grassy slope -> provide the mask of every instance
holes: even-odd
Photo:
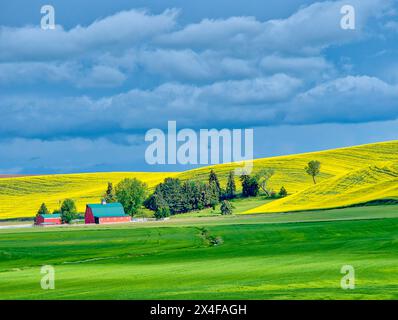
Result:
[[[361,193],[353,193],[348,189],[334,189],[349,180],[352,172],[361,169],[365,169],[362,174],[367,175],[370,166],[388,166],[392,168],[398,161],[398,141],[387,142],[304,154],[258,159],[254,160],[254,172],[266,167],[275,169],[276,173],[270,180],[270,186],[278,191],[282,185],[286,187],[289,193],[295,196],[288,196],[289,201],[288,206],[283,200],[262,206],[250,212],[276,212],[292,210],[306,210],[316,208],[334,207],[362,202],[365,198],[370,200],[398,195],[395,186],[397,182],[388,175],[379,175],[372,183],[377,184],[377,189],[368,188],[373,192],[371,196],[365,196]],[[152,186],[160,182],[167,176],[177,176],[183,179],[192,179],[207,180],[210,168],[214,168],[218,174],[223,185],[229,172],[235,168],[237,164],[222,164],[179,173],[100,173],[67,175],[37,176],[0,179],[0,217],[4,218],[34,216],[41,202],[46,202],[52,210],[58,206],[58,202],[68,197],[76,200],[80,211],[84,211],[84,205],[89,202],[98,202],[106,187],[107,181],[117,182],[124,177],[131,177],[135,176]],[[322,165],[321,173],[318,178],[319,184],[314,188],[311,178],[303,170],[308,161],[315,159],[321,161]],[[315,192],[320,193],[321,197],[312,198],[311,202],[307,200],[308,192]],[[346,193],[339,197],[330,197],[333,192]],[[389,190],[387,195],[384,190]],[[344,200],[344,196],[349,200]]]
[[[107,226],[0,231],[0,299],[197,299],[316,299],[398,299],[398,237],[396,231],[398,227],[397,206],[380,207],[352,208],[332,211],[343,217],[380,217],[374,220],[314,222],[324,214],[315,212],[307,214],[308,223],[293,223],[301,214],[258,215],[249,220],[247,216],[215,218],[189,220],[189,226],[183,224],[183,218],[161,224],[157,223],[116,226]],[[43,263],[55,266],[56,290],[40,290],[40,267]],[[356,289],[345,291],[340,288],[340,268],[348,263],[356,268]],[[225,241],[221,246],[211,247],[202,235],[204,227],[212,236],[220,236]],[[286,223],[275,223],[279,216]],[[380,218],[394,214],[396,218]]]

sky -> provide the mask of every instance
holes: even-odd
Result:
[[[176,121],[178,129],[254,129],[254,157],[268,157],[398,139],[398,2],[393,0],[311,1],[297,0],[233,0],[192,1],[180,0],[135,1],[127,0],[67,1],[3,0],[0,6],[0,174],[40,174],[105,171],[169,171],[190,169],[191,165],[149,165],[145,159],[145,151],[148,145],[144,138],[146,131],[156,128],[166,130],[168,121]],[[48,4],[55,8],[55,30],[41,29],[41,7]],[[355,10],[355,29],[343,29],[340,23],[343,15],[340,8],[350,4]]]

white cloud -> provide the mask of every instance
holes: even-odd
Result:
[[[398,101],[398,86],[389,84],[375,77],[361,76],[348,76],[343,78],[339,78],[319,85],[297,96],[292,103],[292,106],[286,118],[286,123],[299,123],[306,124],[310,123],[341,122],[362,122],[386,120],[394,120],[398,118],[398,111],[396,101]]]
[[[156,39],[159,44],[172,47],[201,49],[205,47],[220,50],[232,50],[236,52],[250,54],[258,54],[258,52],[272,52],[299,53],[312,55],[317,54],[323,49],[332,45],[340,44],[364,37],[365,24],[370,17],[380,15],[391,7],[391,0],[351,0],[349,1],[333,1],[318,2],[303,8],[287,18],[261,22],[252,17],[234,17],[226,19],[214,20],[205,19],[199,23],[188,25],[184,29],[161,35]],[[340,26],[342,16],[340,12],[342,5],[352,4],[356,11],[356,29],[352,31],[343,30]]]
[[[284,57],[276,55],[271,55],[265,57],[261,60],[260,65],[263,69],[269,72],[275,72],[297,73],[299,74],[311,72],[319,72],[331,70],[334,67],[322,57],[317,56],[311,57]]]
[[[37,60],[41,61],[57,59],[66,59],[78,55],[86,55],[92,51],[97,51],[106,48],[111,51],[117,51],[121,48],[128,48],[135,44],[141,44],[156,35],[166,32],[174,27],[176,17],[179,11],[174,10],[167,10],[161,14],[157,15],[151,15],[144,11],[133,10],[120,12],[116,14],[94,22],[90,25],[86,27],[78,26],[70,30],[64,30],[61,25],[57,25],[55,30],[43,30],[38,27],[13,28],[3,27],[0,28],[0,61]]]
[[[83,87],[113,87],[121,85],[126,79],[126,76],[121,72],[118,69],[106,66],[94,66],[89,72],[85,78],[81,79],[76,79],[78,86]]]

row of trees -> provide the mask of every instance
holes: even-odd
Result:
[[[146,208],[155,211],[156,218],[163,218],[172,215],[211,207],[214,209],[221,201],[221,214],[232,214],[232,206],[229,201],[237,196],[236,186],[234,172],[230,171],[224,190],[221,186],[217,174],[211,169],[207,183],[199,181],[182,181],[177,178],[166,178],[164,182],[156,186],[154,193],[146,200],[144,204]],[[266,169],[261,171],[255,175],[241,175],[240,180],[242,187],[242,197],[251,197],[258,196],[261,188],[268,197],[278,197],[268,187],[268,181],[275,171]],[[282,187],[278,195],[282,197],[287,195],[286,189]]]
[[[138,212],[142,205],[151,210],[155,211],[155,217],[160,218],[164,218],[171,215],[188,212],[194,210],[199,210],[210,207],[214,209],[221,202],[221,210],[222,214],[232,214],[232,206],[229,201],[237,196],[234,172],[229,172],[227,182],[224,190],[221,186],[217,174],[211,169],[207,182],[195,181],[190,180],[186,181],[182,181],[176,178],[166,178],[163,183],[157,185],[154,192],[148,197],[148,189],[146,184],[135,178],[131,179],[124,179],[118,183],[114,189],[112,183],[109,182],[103,198],[107,203],[120,202],[123,206],[126,213],[132,216]],[[261,189],[267,197],[275,198],[287,196],[287,191],[283,185],[277,194],[268,185],[269,180],[276,172],[272,169],[264,169],[252,175],[247,174],[240,176],[242,190],[241,197],[254,197],[259,195]],[[59,210],[56,210],[52,213],[60,213],[63,223],[70,223],[77,215],[76,205],[72,199],[65,199],[62,203]],[[308,163],[304,170],[313,178],[314,185],[316,183],[315,177],[320,173],[320,162],[312,160]],[[50,214],[44,202],[39,209],[38,214]]]
[[[155,188],[154,192],[144,203],[145,207],[156,212],[155,213],[155,217],[164,217],[173,214],[185,213],[194,210],[200,210],[209,207],[215,207],[219,202],[222,195],[222,191],[217,176],[212,172],[210,173],[208,184],[200,181],[181,181],[180,179],[172,178],[167,178]]]

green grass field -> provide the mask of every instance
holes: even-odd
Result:
[[[398,299],[398,205],[361,207],[287,214],[240,215],[212,217],[212,212],[199,218],[191,214],[161,222],[111,226],[107,225],[58,228],[6,230],[0,230],[0,299]],[[353,291],[340,289],[340,267],[349,264],[356,269],[356,287]],[[40,266],[49,264],[55,267],[55,290],[44,290],[40,289]],[[238,211],[257,204],[238,200],[234,204]],[[224,243],[215,246],[209,241],[213,237],[221,237]]]

